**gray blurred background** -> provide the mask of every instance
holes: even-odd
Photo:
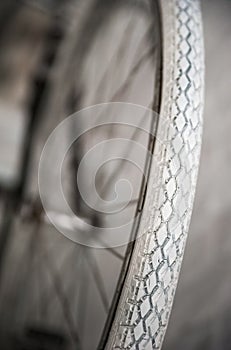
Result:
[[[231,350],[231,191],[230,187],[231,171],[231,139],[230,135],[231,127],[231,1],[225,0],[202,0],[202,4],[204,28],[206,61],[206,84],[204,122],[204,133],[200,171],[195,204],[186,251],[172,314],[163,349],[168,350]]]

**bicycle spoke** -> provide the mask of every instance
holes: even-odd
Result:
[[[72,316],[70,312],[70,306],[69,301],[65,294],[63,290],[61,281],[58,274],[56,272],[49,255],[46,250],[46,247],[44,247],[45,254],[44,255],[44,261],[43,261],[52,281],[53,286],[63,311],[64,319],[65,317],[70,333],[70,334],[75,343],[78,348],[80,347],[80,339],[75,327]]]
[[[112,183],[117,179],[122,170],[123,170],[126,163],[125,161],[124,161],[121,166],[116,168],[116,169],[106,182],[106,183],[103,184],[103,188],[101,188],[101,192],[100,190],[102,196],[105,196],[110,188]],[[135,141],[136,139],[136,138],[141,130],[142,129],[140,129],[145,120],[146,114],[147,113],[145,113],[141,120],[139,124],[135,129],[130,139],[131,141]],[[128,147],[125,154],[123,157],[125,160],[128,159],[129,159],[129,155],[131,151],[130,147],[129,149]]]
[[[149,57],[149,52],[148,52],[142,56],[141,57],[136,64],[133,64],[133,62],[131,62],[131,66],[130,70],[127,74],[127,78],[125,79],[123,83],[112,96],[112,97],[107,100],[111,101],[116,100],[119,94],[123,94],[126,89],[128,88],[131,83],[132,80],[145,62]],[[115,67],[119,65],[119,60],[121,60],[123,56],[123,52],[128,49],[127,44],[128,46],[128,41],[125,40],[127,34],[128,36],[129,32],[129,27],[128,27],[124,34],[123,39],[123,41],[115,58]],[[103,85],[105,84],[110,73],[110,71],[113,75],[115,71],[111,65],[114,62],[109,62],[111,63],[105,71],[99,83],[95,89],[96,93],[102,90],[103,89]],[[141,39],[137,48],[136,49],[134,56],[136,58],[138,54],[142,51],[142,47],[146,37],[148,36],[148,34],[151,30],[152,26],[150,26],[145,32]],[[153,52],[150,49],[150,55],[155,52],[155,45],[153,48]],[[130,23],[135,25],[134,21]],[[131,79],[131,81],[128,82],[128,79]],[[110,80],[113,81],[113,79]]]
[[[15,275],[13,280],[9,284],[10,293],[9,291],[10,298],[12,311],[14,309],[16,314],[22,303],[18,304],[18,300],[26,300],[28,303],[28,294],[27,297],[25,292],[30,291],[29,287],[29,281],[28,276],[30,276],[30,271],[33,267],[35,263],[35,252],[36,246],[35,241],[35,237],[33,234],[26,246],[23,250],[17,262],[17,271],[13,274]],[[17,285],[17,289],[14,288],[15,283]],[[34,233],[34,227],[31,232]],[[17,273],[20,269],[20,274]],[[16,240],[16,237],[12,238]],[[13,245],[13,249],[17,249],[14,247]],[[37,225],[36,228],[37,230]]]
[[[89,296],[89,289],[85,287],[88,285],[88,275],[86,271],[86,263],[85,254],[84,250],[87,248],[81,246],[82,258],[79,262],[79,269],[81,273],[81,279],[79,282],[79,291],[77,301],[77,324],[82,335],[83,339],[84,339],[86,329],[85,325],[86,325],[87,314],[86,309],[87,311],[87,304]]]
[[[124,257],[123,255],[119,253],[113,248],[107,247],[106,250],[107,251],[109,252],[116,257],[122,261],[123,261]]]
[[[88,261],[89,268],[91,272],[96,285],[104,308],[106,313],[108,312],[109,308],[109,302],[108,300],[106,291],[100,269],[99,270],[98,264],[96,260],[93,255],[94,254],[88,253],[86,259],[87,263]]]
[[[96,87],[95,89],[96,93],[102,91],[105,84],[109,79],[107,81],[107,77],[113,72],[114,74],[114,70],[112,69],[112,65],[114,66],[118,66],[119,60],[120,62],[123,57],[125,52],[127,49],[128,40],[122,40],[117,52],[113,55],[111,60],[107,68],[104,72],[100,81]],[[123,39],[124,39],[130,36],[131,35],[134,28],[135,23],[132,19],[127,26],[123,34]],[[113,61],[115,61],[114,63],[113,65]]]
[[[53,296],[52,295],[49,291],[49,287],[47,287],[44,291],[44,286],[43,288],[43,292],[41,296],[42,300],[41,305],[42,303],[43,309],[47,310],[49,305],[50,305],[53,300]],[[64,259],[62,263],[62,265],[59,269],[59,271],[60,271],[63,265],[65,265],[66,262],[71,259],[74,252],[74,249],[73,252],[69,252],[69,250],[66,254],[66,257]],[[42,262],[43,257],[40,252],[40,258]],[[60,272],[57,272],[58,275]],[[60,279],[61,281],[61,278]]]
[[[108,246],[102,239],[98,238],[98,241],[102,244],[106,251],[107,251],[113,255],[117,258],[121,260],[125,259],[124,258],[124,256],[122,254],[118,253],[116,249]]]
[[[130,85],[138,72],[140,68],[147,60],[151,58],[151,57],[154,53],[156,48],[156,45],[155,45],[143,55],[141,57],[131,70],[129,73],[129,74],[122,84],[111,98],[110,100],[111,102],[116,101],[118,101],[121,95],[123,95]]]

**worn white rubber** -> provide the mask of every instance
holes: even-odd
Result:
[[[163,44],[163,75],[161,105],[161,113],[157,136],[162,142],[157,142],[154,152],[154,159],[151,170],[146,198],[141,221],[139,236],[135,244],[131,262],[122,294],[109,337],[106,349],[160,349],[167,326],[177,283],[191,216],[198,170],[201,144],[202,124],[204,64],[203,53],[203,40],[200,7],[198,0],[160,0]]]

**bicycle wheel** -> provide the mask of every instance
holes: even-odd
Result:
[[[33,144],[39,153],[51,131],[41,161],[40,191],[47,214],[57,229],[47,224],[40,204],[30,198],[38,198],[37,179],[38,160],[32,150],[33,166],[28,169],[30,180],[20,205],[21,210],[14,219],[11,236],[4,261],[0,293],[2,339],[6,349],[133,349],[160,349],[166,328],[179,274],[192,208],[200,154],[203,95],[203,46],[199,3],[193,0],[145,1],[97,1],[82,2],[72,8],[71,25],[64,38],[57,60],[52,68],[52,77],[43,105],[44,121],[37,133],[33,136]],[[71,156],[61,155],[64,162],[65,191],[74,202],[73,212],[79,219],[86,219],[86,230],[64,210],[57,196],[55,158],[53,150],[63,153],[66,148],[61,145],[77,128],[83,131],[71,149]],[[121,176],[128,177],[136,190],[129,196],[124,186],[117,205],[125,202],[124,210],[111,210],[114,188]],[[60,129],[59,125],[53,133],[54,126],[67,114],[91,105],[96,105],[80,111],[77,120],[72,121],[60,137],[52,138]],[[82,159],[93,149],[93,154],[82,168],[82,177],[87,185],[83,189],[75,187],[72,179],[73,169],[79,171]],[[86,246],[80,247],[57,233],[66,226],[85,232],[79,236],[66,236]],[[94,175],[101,197],[106,197],[100,205],[96,200],[96,207],[90,178]],[[94,159],[98,159],[101,154],[100,165],[115,158],[116,163],[94,173]],[[123,161],[132,160],[139,165],[138,173],[125,165]],[[109,231],[115,228],[115,224],[120,227],[115,240],[113,235],[107,242]],[[142,145],[142,154],[136,147],[137,142]],[[133,218],[124,229],[128,217]],[[88,228],[89,221],[96,231]],[[112,158],[115,149],[119,152]],[[87,193],[87,201],[82,199]],[[122,138],[130,141],[123,143]]]

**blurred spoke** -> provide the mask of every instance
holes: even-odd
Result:
[[[120,167],[118,166],[111,176],[110,176],[106,182],[106,183],[103,184],[100,192],[102,197],[106,195],[110,188],[112,183],[116,180],[121,172],[124,168],[126,163],[124,160],[129,159],[129,155],[131,151],[131,148],[127,148],[127,149],[123,157],[123,162]],[[133,141],[135,141],[139,133],[142,129],[140,129],[145,121],[145,118],[149,109],[143,116],[139,124],[135,129],[132,135],[130,140]]]
[[[66,320],[70,333],[70,334],[75,342],[76,345],[79,349],[80,343],[79,336],[76,330],[70,310],[70,302],[66,296],[64,292],[62,287],[62,283],[58,273],[56,271],[51,260],[50,255],[47,251],[45,245],[44,250],[45,251],[44,258],[44,263],[45,267],[49,274],[51,279],[58,298],[61,305],[62,306],[63,314]]]
[[[108,312],[109,308],[109,303],[103,279],[101,273],[100,268],[99,270],[98,264],[93,254],[94,253],[88,253],[86,257],[86,261],[88,262],[90,271],[91,271],[92,275],[96,285],[101,298],[102,303],[104,307],[106,313]]]
[[[149,59],[150,59],[155,52],[156,46],[157,45],[155,45],[143,55],[141,57],[133,67],[130,71],[127,77],[124,81],[123,83],[111,98],[110,100],[111,102],[118,101],[128,88],[131,84],[136,75],[139,71],[140,67]]]

